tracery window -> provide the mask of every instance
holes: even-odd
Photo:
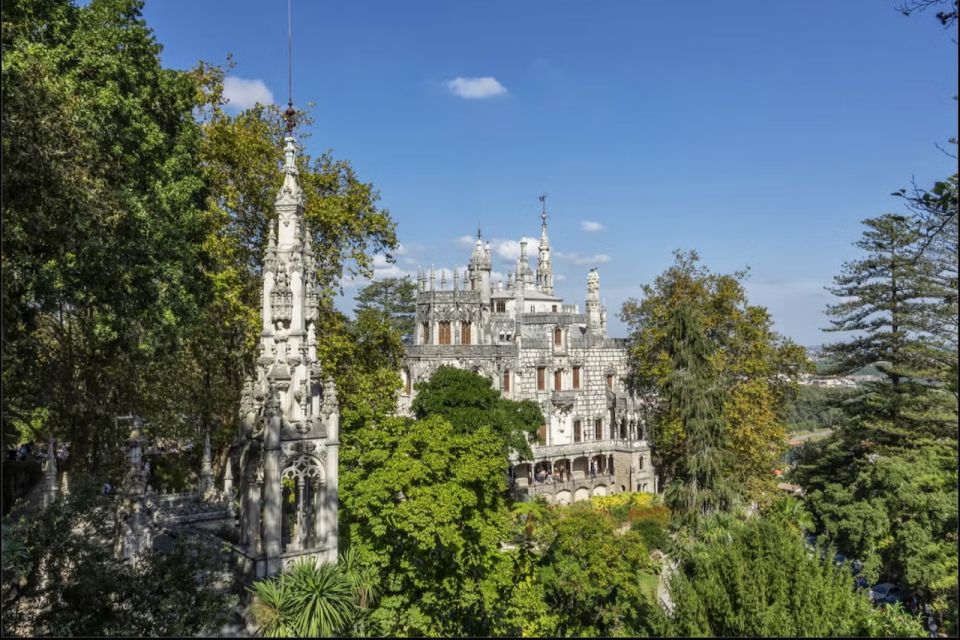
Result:
[[[500,313],[506,313],[506,301],[502,300],[497,300],[495,303],[495,312]]]
[[[461,344],[467,345],[471,344],[471,324],[469,321],[461,322]]]
[[[438,332],[439,344],[443,345],[447,345],[451,344],[451,323],[448,321],[439,322]]]

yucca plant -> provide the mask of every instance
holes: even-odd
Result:
[[[352,625],[357,612],[353,585],[338,565],[321,563],[310,560],[302,560],[294,564],[285,574],[255,582],[250,589],[254,596],[251,611],[260,635],[267,637],[327,637],[341,633]]]
[[[293,627],[298,637],[324,637],[338,634],[351,625],[356,609],[353,586],[338,565],[330,564],[318,564],[308,560],[296,563],[283,578],[291,594],[291,605],[293,609]]]
[[[292,599],[285,580],[281,577],[269,578],[255,582],[250,589],[254,597],[251,606],[251,612],[258,629],[259,634],[266,637],[282,637],[294,635],[292,624]]]

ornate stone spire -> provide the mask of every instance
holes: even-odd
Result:
[[[599,289],[599,274],[597,268],[593,267],[588,274],[587,283],[586,310],[588,323],[588,329],[591,335],[598,337],[605,337],[605,324],[602,311]]]
[[[305,555],[321,561],[335,561],[337,552],[337,508],[339,411],[333,391],[323,394],[317,350],[322,290],[318,278],[311,232],[304,219],[304,195],[299,182],[297,162],[298,147],[293,134],[295,113],[291,104],[286,114],[288,126],[283,148],[282,183],[275,200],[276,218],[269,222],[261,303],[263,325],[255,381],[244,391],[238,445],[243,447],[239,471],[241,538],[249,555],[255,559],[256,578],[276,574],[292,555]],[[291,532],[282,512],[285,502],[283,478],[295,480],[296,532]],[[205,451],[202,479],[203,488],[213,487],[212,471]]]
[[[539,242],[538,262],[536,278],[537,288],[549,295],[553,295],[553,278],[551,260],[550,247],[547,230],[547,214],[545,206],[546,195],[541,195],[539,198],[542,204],[541,220],[542,220],[540,241]]]

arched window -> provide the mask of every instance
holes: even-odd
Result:
[[[545,390],[545,367],[537,367],[537,390],[541,391]]]
[[[471,323],[468,321],[462,321],[461,324],[461,344],[466,345],[471,344]]]
[[[562,332],[561,328],[557,327],[554,331],[554,346],[562,346]]]
[[[574,366],[572,369],[572,389],[581,389],[581,366]]]
[[[502,390],[505,392],[510,392],[510,374],[509,370],[503,372],[502,381]]]
[[[554,389],[558,391],[562,390],[562,370],[555,370],[554,379]]]

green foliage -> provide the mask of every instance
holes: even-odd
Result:
[[[261,634],[268,637],[327,637],[340,634],[352,628],[360,610],[355,583],[359,567],[354,563],[348,567],[342,558],[339,564],[318,563],[312,560],[299,560],[284,574],[255,582],[249,589],[253,596],[251,611]]]
[[[502,398],[489,379],[476,373],[443,365],[435,371],[429,380],[416,385],[417,394],[412,405],[413,412],[419,418],[430,416],[443,416],[459,431],[472,432],[482,427],[490,427],[502,440],[504,453],[515,450],[522,459],[533,459],[529,444],[544,421],[539,405],[533,400],[518,401]]]
[[[856,392],[848,388],[826,387],[821,387],[809,385],[803,385],[798,388],[796,396],[788,400],[784,407],[785,424],[788,432],[811,431],[832,428],[841,422],[844,414],[839,406],[846,399],[854,396]]]
[[[166,636],[208,634],[217,631],[228,615],[229,601],[208,586],[214,573],[224,560],[189,536],[179,540],[172,551],[156,554],[135,565],[114,560],[112,553],[113,499],[99,495],[99,482],[74,474],[69,496],[60,498],[52,507],[33,517],[4,528],[4,533],[17,541],[17,564],[12,572],[4,571],[3,634],[70,636],[114,635],[132,637],[151,635]],[[8,583],[25,575],[26,583]]]
[[[833,565],[829,558],[823,560],[805,547],[800,536],[776,519],[751,518],[729,530],[729,538],[709,543],[696,543],[687,560],[669,582],[670,593],[675,607],[670,617],[668,635],[689,636],[815,636],[864,635],[879,628],[876,615],[864,594],[852,590],[852,578],[846,568]],[[922,629],[917,625],[912,628],[914,635],[922,635]]]
[[[649,553],[642,533],[623,529],[611,513],[641,494],[624,494],[626,498],[618,502],[605,498],[597,501],[579,502],[567,507],[551,506],[539,501],[519,503],[513,507],[514,550],[510,552],[513,557],[516,585],[506,601],[494,633],[498,635],[540,635],[581,636],[647,634],[659,630],[663,617],[655,603],[658,566]],[[660,512],[656,516],[641,521],[660,527]],[[659,507],[638,507],[652,511]]]
[[[498,550],[508,519],[505,491],[507,463],[500,438],[488,426],[464,432],[437,415],[415,420],[387,417],[378,419],[375,425],[358,425],[341,457],[341,518],[352,545],[370,561],[380,578],[381,601],[370,617],[387,633],[403,635],[422,634],[488,634],[499,592],[510,584],[510,575],[503,568],[506,559]]]
[[[698,319],[687,306],[683,306],[674,311],[668,349],[673,368],[664,385],[664,403],[679,420],[684,436],[684,450],[678,463],[676,477],[666,490],[665,498],[668,506],[688,525],[697,526],[703,517],[732,509],[737,500],[736,492],[727,480],[729,460],[722,418],[723,395],[712,375],[708,362],[711,351]]]
[[[726,391],[722,417],[728,445],[733,455],[733,477],[752,500],[769,501],[775,490],[774,470],[785,447],[784,404],[797,391],[799,374],[813,369],[802,348],[773,331],[771,318],[766,308],[749,305],[743,283],[746,271],[727,275],[712,273],[700,264],[698,254],[675,252],[675,263],[649,285],[642,285],[643,299],[627,299],[619,315],[630,328],[631,385],[641,394],[652,400],[663,393],[674,366],[670,354],[670,332],[674,313],[680,306],[687,306],[699,315],[707,340],[714,346],[709,365],[713,375]],[[652,411],[648,419],[653,425],[654,451],[662,486],[667,487],[683,454],[685,434],[678,417],[669,406],[651,402]]]
[[[416,290],[416,284],[407,276],[400,278],[388,278],[374,281],[359,290],[355,299],[357,305],[355,311],[358,317],[363,311],[374,310],[386,315],[404,343],[409,344],[412,340],[414,329]]]
[[[207,297],[202,272],[207,259],[201,248],[207,228],[203,206],[206,192],[197,170],[201,132],[192,115],[196,90],[189,74],[160,68],[160,47],[140,16],[142,3],[135,0],[95,0],[80,8],[65,1],[3,3],[3,192],[2,291],[3,319],[3,433],[10,433],[9,420],[29,421],[40,406],[50,412],[42,427],[71,441],[70,465],[98,464],[115,453],[122,438],[111,418],[131,410],[159,412],[152,390],[156,370],[170,366]]]
[[[66,0],[25,0],[3,4],[3,258],[2,287],[4,386],[2,413],[4,439],[22,428],[72,442],[67,466],[110,467],[120,456],[126,429],[112,418],[134,412],[145,418],[156,436],[195,437],[206,427],[227,426],[214,432],[214,448],[230,439],[245,371],[252,362],[259,325],[261,248],[281,178],[283,120],[277,107],[259,105],[233,116],[223,112],[223,68],[201,63],[189,73],[161,68],[160,47],[142,18],[139,0],[96,0],[79,7]],[[371,184],[361,182],[348,163],[325,154],[317,158],[300,156],[300,176],[322,284],[329,289],[344,273],[371,275],[373,255],[397,246],[393,221],[377,204],[378,194]]]
[[[936,212],[947,225],[928,237],[930,218],[888,214],[865,221],[866,230],[857,245],[865,255],[845,264],[832,291],[843,299],[828,310],[834,318],[832,330],[857,332],[857,337],[826,347],[838,374],[875,362],[883,378],[860,385],[856,393],[835,406],[845,414],[840,429],[833,438],[804,448],[793,476],[806,488],[806,503],[817,522],[846,555],[863,559],[867,577],[896,582],[933,607],[948,630],[956,630],[957,568],[957,501],[956,288],[956,236],[949,228],[950,216],[955,220],[956,200],[945,187]]]

